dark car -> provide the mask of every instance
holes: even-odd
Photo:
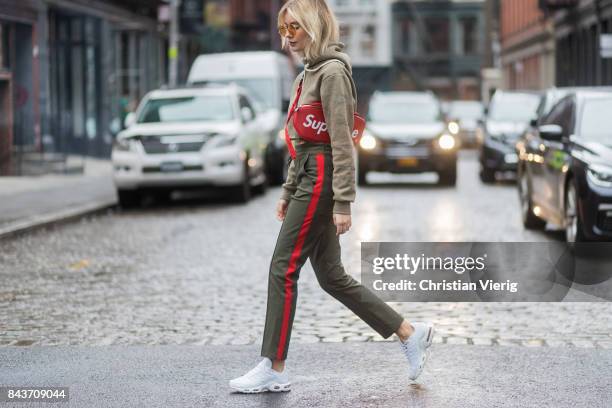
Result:
[[[459,100],[449,102],[449,107],[447,116],[450,120],[448,127],[451,134],[458,136],[462,146],[473,146],[476,142],[476,130],[478,126],[478,123],[484,119],[484,107],[481,101]]]
[[[477,130],[477,141],[479,145],[480,177],[483,182],[490,183],[495,181],[496,171],[516,171],[518,161],[515,146],[518,139],[525,130],[532,119],[536,117],[536,112],[541,102],[541,93],[526,91],[496,91],[490,103],[486,113],[486,117]]]
[[[366,184],[366,174],[371,171],[378,171],[398,173],[438,172],[440,185],[452,185],[456,184],[457,141],[455,137],[449,134],[439,100],[430,92],[376,92],[371,98],[368,111],[367,126],[361,139],[358,151],[359,158],[358,177],[359,184]]]
[[[537,116],[531,122],[519,139],[516,144],[521,143],[530,135],[527,134],[534,132],[542,121],[548,114],[552,108],[560,99],[573,92],[584,91],[607,92],[612,92],[612,87],[606,87],[603,86],[599,87],[552,87],[547,89],[543,92],[541,101],[537,111]]]
[[[567,242],[578,242],[592,240],[610,240],[612,236],[612,132],[606,124],[612,111],[612,92],[575,91],[561,99],[541,121],[536,132],[527,134],[526,139],[517,145],[519,156],[518,175],[522,217],[525,227],[530,229],[543,227],[547,221],[565,228]]]

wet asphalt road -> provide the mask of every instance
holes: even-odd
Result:
[[[67,347],[0,348],[0,363],[11,371],[0,371],[0,384],[54,386],[69,387],[70,403],[6,403],[1,406],[14,408],[47,407],[248,407],[396,407],[469,408],[509,407],[524,408],[608,408],[612,393],[609,383],[612,350],[592,349],[501,347],[446,345],[434,345],[427,366],[416,384],[406,379],[407,366],[397,344],[375,343],[327,344],[295,344],[294,355],[286,362],[293,388],[289,393],[248,395],[232,393],[227,384],[228,379],[241,374],[256,363],[258,348],[254,346],[149,346]]]

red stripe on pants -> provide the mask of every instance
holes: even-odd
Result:
[[[297,261],[301,253],[302,248],[310,227],[322,190],[324,174],[324,154],[320,153],[316,155],[317,167],[317,178],[313,189],[311,201],[309,203],[304,220],[299,231],[296,244],[290,258],[287,270],[285,274],[285,298],[279,344],[278,343],[277,359],[282,361],[284,353],[291,311],[291,307],[293,294],[291,276],[295,272]]]

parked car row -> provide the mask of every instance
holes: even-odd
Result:
[[[612,240],[612,131],[608,126],[609,115],[612,111],[612,88],[567,88],[553,89],[545,92],[538,115],[516,143],[518,158],[517,168],[518,186],[523,224],[528,229],[542,228],[547,221],[565,229],[566,240],[571,243],[595,240]]]

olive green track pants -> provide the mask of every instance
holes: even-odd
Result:
[[[270,265],[268,289],[267,309],[261,356],[276,360],[286,359],[295,312],[298,290],[297,284],[301,268],[309,257],[319,283],[323,289],[350,309],[383,337],[387,338],[396,332],[403,320],[401,316],[369,290],[345,272],[341,259],[341,249],[332,216],[333,205],[332,176],[333,170],[331,149],[330,145],[305,143],[296,145],[296,167],[297,188],[290,200],[285,218],[281,227]]]

